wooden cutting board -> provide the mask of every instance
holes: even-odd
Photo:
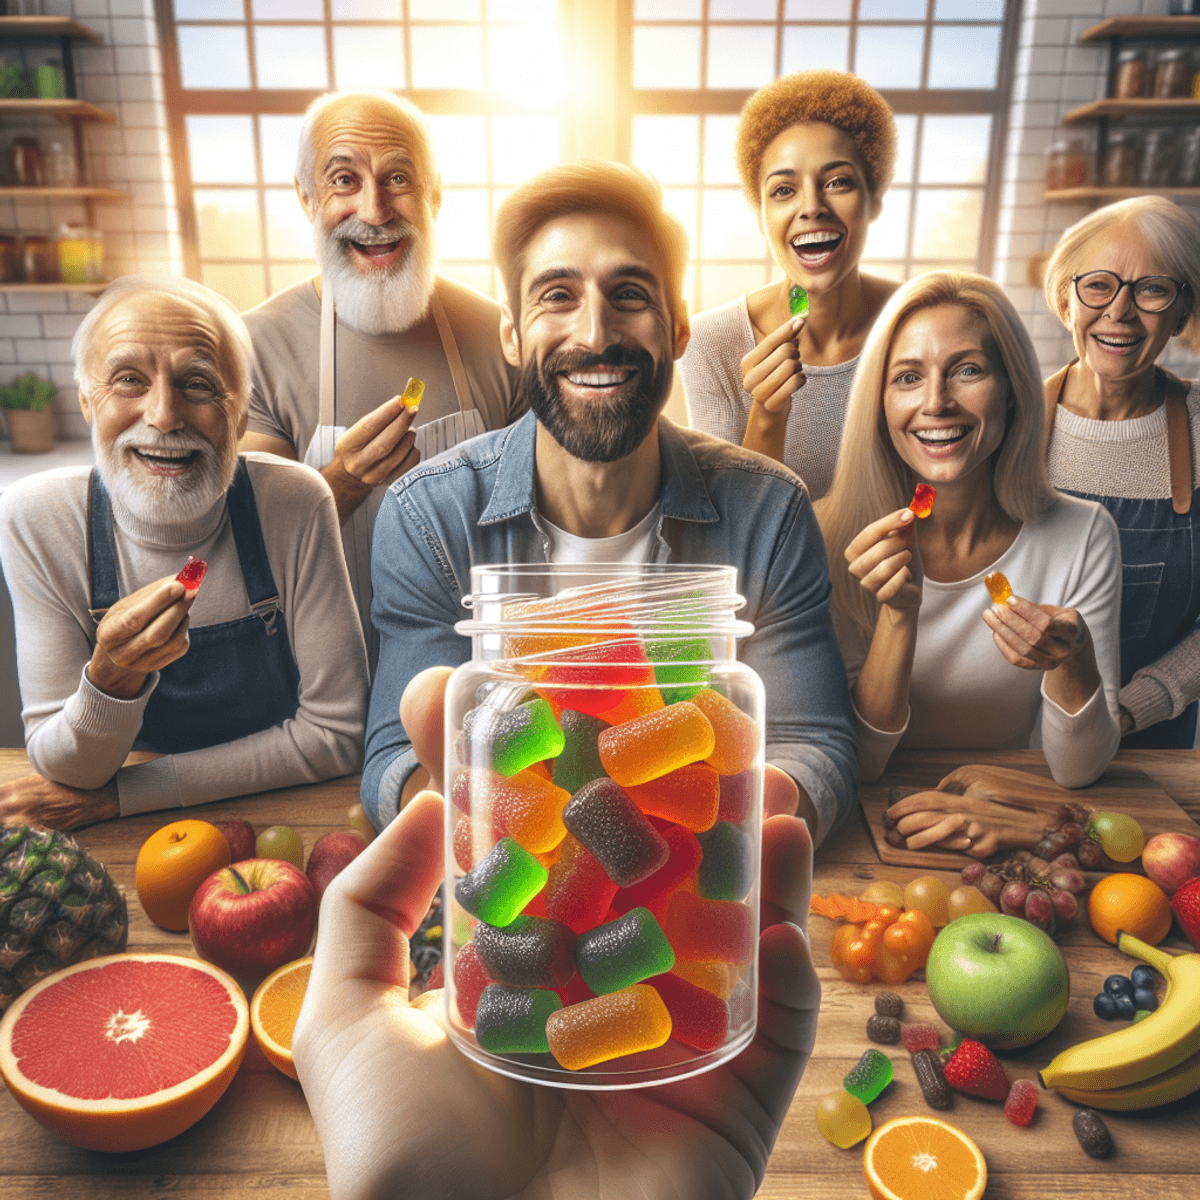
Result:
[[[1128,766],[1112,765],[1094,785],[1072,792],[1081,804],[1095,811],[1121,812],[1133,816],[1140,824],[1146,837],[1163,832],[1181,832],[1200,837],[1200,827],[1146,774]],[[877,853],[884,863],[907,866],[960,869],[974,859],[960,852],[930,849],[913,851],[888,845],[884,835],[883,817],[892,789],[897,787],[913,790],[933,789],[949,771],[900,765],[887,773],[887,783],[867,784],[861,789],[861,803]],[[1050,778],[1049,768],[1043,765],[1020,768],[1044,778]],[[1123,870],[1141,872],[1140,860],[1123,866]]]

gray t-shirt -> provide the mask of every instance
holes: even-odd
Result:
[[[698,315],[693,319],[691,338],[680,363],[690,423],[695,428],[741,446],[753,401],[742,385],[741,360],[756,344],[744,296]],[[784,463],[803,480],[813,501],[828,492],[837,462],[849,396],[858,360],[857,356],[847,362],[830,366],[803,365],[807,381],[794,392],[785,438]]]
[[[312,278],[281,291],[244,315],[256,353],[248,430],[288,441],[303,460],[318,423],[320,321],[321,305]],[[354,332],[339,321],[336,333],[336,425],[347,427],[402,391],[409,376],[424,380],[426,388],[419,412],[418,426],[459,412],[451,374],[432,313],[403,333],[371,336]],[[499,336],[500,308],[494,301],[459,283],[439,277],[436,286],[458,346],[473,401],[488,431],[502,427],[524,413],[525,405],[515,400],[517,373],[503,358]]]

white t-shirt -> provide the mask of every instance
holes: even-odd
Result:
[[[1042,748],[1056,781],[1068,787],[1083,787],[1103,772],[1119,742],[1117,695],[1120,681],[1119,626],[1121,568],[1118,529],[1106,509],[1095,503],[1059,494],[1036,523],[1024,525],[1007,551],[977,574],[955,583],[924,581],[909,699],[910,713],[905,729],[881,732],[855,715],[864,780],[878,778],[896,746],[946,748]],[[1072,716],[1044,695],[1042,672],[1018,668],[1003,658],[981,616],[991,603],[982,578],[993,571],[1004,572],[1016,594],[1035,603],[1078,609],[1091,632],[1102,687]],[[865,649],[846,665],[853,683],[865,658]]]
[[[653,562],[656,532],[661,516],[661,500],[631,529],[615,536],[600,538],[587,538],[572,534],[555,526],[542,515],[539,519],[551,541],[549,561],[555,563],[616,563],[639,564]]]

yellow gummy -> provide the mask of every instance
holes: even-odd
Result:
[[[425,384],[421,379],[410,378],[401,396],[401,401],[405,408],[415,410],[419,407],[425,390]]]
[[[985,576],[984,582],[993,601],[997,604],[1004,604],[1012,597],[1013,591],[1005,575],[1001,572],[995,572]]]
[[[702,711],[690,702],[680,702],[603,731],[598,738],[598,749],[601,762],[610,778],[622,787],[648,782],[690,763],[707,759],[715,750],[716,740],[712,725]]]
[[[705,990],[726,1000],[731,996],[740,976],[740,971],[735,965],[713,960],[700,960],[692,961],[677,959],[670,973]]]
[[[546,1023],[546,1033],[551,1051],[561,1066],[569,1070],[577,1070],[621,1056],[660,1047],[670,1038],[672,1025],[670,1015],[657,991],[652,986],[636,984],[619,991],[561,1009],[551,1014]]]

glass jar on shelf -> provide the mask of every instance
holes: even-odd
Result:
[[[1146,130],[1143,141],[1142,154],[1137,181],[1140,186],[1158,188],[1168,186],[1172,181],[1175,163],[1173,153],[1175,146],[1174,132],[1171,128],[1159,127]]]
[[[22,281],[24,277],[23,264],[21,256],[18,237],[14,234],[2,233],[0,237],[0,282],[8,283]]]
[[[78,169],[72,146],[60,136],[53,136],[42,148],[45,181],[47,186],[58,187],[73,187],[78,185]]]
[[[26,235],[23,239],[23,253],[24,273],[26,281],[32,283],[60,283],[58,259],[56,246],[50,237],[43,235]]]
[[[99,231],[83,226],[62,225],[55,239],[58,264],[62,281],[69,283],[87,283],[98,282],[103,278],[102,263],[102,247]]]
[[[1200,187],[1200,124],[1191,128],[1181,142],[1178,158],[1178,166],[1175,181],[1179,187]]]
[[[1113,90],[1113,98],[1126,100],[1144,97],[1147,82],[1146,51],[1139,47],[1126,47],[1119,52],[1117,58],[1117,67]]]
[[[1123,130],[1109,134],[1100,169],[1100,185],[1107,187],[1131,187],[1137,184],[1142,152],[1140,135],[1131,130]]]
[[[1083,140],[1076,138],[1070,138],[1053,144],[1046,149],[1045,191],[1058,191],[1087,186],[1090,181],[1090,167],[1089,158]]]
[[[35,138],[28,136],[14,138],[11,147],[11,157],[15,185],[21,187],[38,187],[45,185],[44,162],[40,145]]]
[[[1159,99],[1178,99],[1190,97],[1192,88],[1192,59],[1191,52],[1187,47],[1175,46],[1161,51],[1158,55],[1154,77],[1153,96]]]

